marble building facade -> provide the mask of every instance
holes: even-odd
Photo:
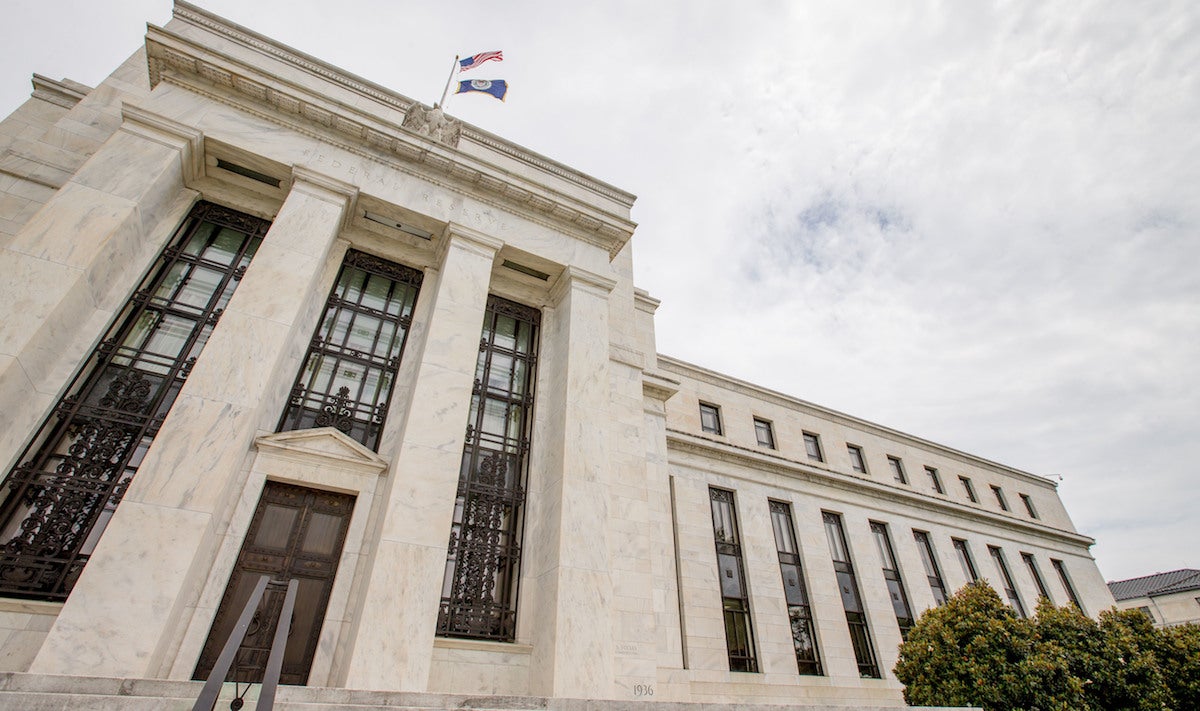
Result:
[[[7,473],[0,516],[0,668],[27,680],[56,676],[184,681],[203,677],[207,658],[255,571],[304,579],[303,614],[288,657],[291,684],[364,690],[622,700],[868,706],[903,704],[891,668],[906,624],[974,576],[1029,613],[1041,595],[1096,615],[1114,601],[1051,481],[657,354],[654,338],[655,299],[632,283],[632,195],[181,1],[165,27],[149,26],[145,45],[97,88],[35,76],[33,97],[0,125],[0,266],[6,313],[0,324],[0,456]]]

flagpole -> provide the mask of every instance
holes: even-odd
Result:
[[[451,83],[455,74],[455,72],[458,67],[460,57],[456,55],[453,62],[451,71],[446,84],[440,101],[438,105],[444,110],[444,106]]]

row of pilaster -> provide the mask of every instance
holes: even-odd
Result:
[[[31,668],[31,672],[140,678],[179,673],[178,642],[230,524],[229,509],[245,488],[257,430],[284,406],[299,355],[320,317],[326,293],[347,243],[338,239],[354,210],[356,188],[297,167],[287,197]],[[428,268],[415,313],[425,318],[405,353],[406,398],[394,404],[382,455],[392,463],[381,486],[379,513],[362,551],[368,563],[351,607],[357,619],[333,683],[358,688],[424,691],[428,684],[448,539],[489,283],[501,240],[452,224],[442,237],[436,266]],[[198,195],[186,188],[204,138],[188,129],[144,117],[109,141],[0,254],[10,301],[21,300],[15,316],[0,325],[0,402],[15,406],[0,408],[0,450],[10,462],[84,355],[102,332]],[[522,614],[537,614],[538,624],[522,626],[534,651],[530,692],[558,696],[609,696],[613,678],[613,638],[607,621],[612,599],[608,436],[604,430],[609,404],[608,331],[610,279],[568,267],[549,296],[542,339],[537,472],[531,473],[530,492],[549,515],[541,524],[523,579],[536,581],[522,592]]]

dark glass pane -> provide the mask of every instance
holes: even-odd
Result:
[[[742,576],[738,557],[727,554],[719,554],[718,559],[718,566],[722,595],[728,597],[741,598],[745,596],[742,586]]]
[[[410,323],[409,316],[422,280],[422,274],[413,269],[352,250],[346,256],[337,282],[327,302],[326,312],[310,344],[304,367],[297,376],[288,405],[277,428],[282,431],[314,427],[333,427],[373,449],[378,449],[378,437],[386,419],[394,377],[402,358]]]
[[[541,317],[537,310],[490,296],[484,322],[459,483],[459,493],[447,555],[438,628],[440,635],[503,640],[511,640],[515,633],[516,596],[520,562],[526,457],[529,450],[528,432],[536,347],[536,326]]]
[[[207,203],[198,203],[127,302],[50,416],[35,434],[2,487],[9,493],[0,506],[0,595],[48,600],[65,599],[139,466],[142,456],[163,422],[229,297],[269,223]]]

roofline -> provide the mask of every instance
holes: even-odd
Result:
[[[1058,483],[1046,477],[1021,470],[910,434],[748,382],[660,353],[658,355],[660,367],[680,373],[687,371],[702,381],[740,391],[748,395],[775,401],[783,406],[810,410],[831,419],[840,420],[845,424],[873,431],[883,436],[903,440],[915,445],[934,450],[946,456],[959,459],[965,462],[990,468],[1000,473],[1021,477],[1040,485],[1057,489]]]
[[[378,101],[395,109],[407,112],[412,105],[421,103],[391,89],[366,79],[183,0],[174,0],[172,17],[198,25],[245,45],[250,45],[298,68]],[[631,208],[636,200],[636,196],[615,186],[456,118],[463,126],[464,135],[527,164],[565,179]]]

